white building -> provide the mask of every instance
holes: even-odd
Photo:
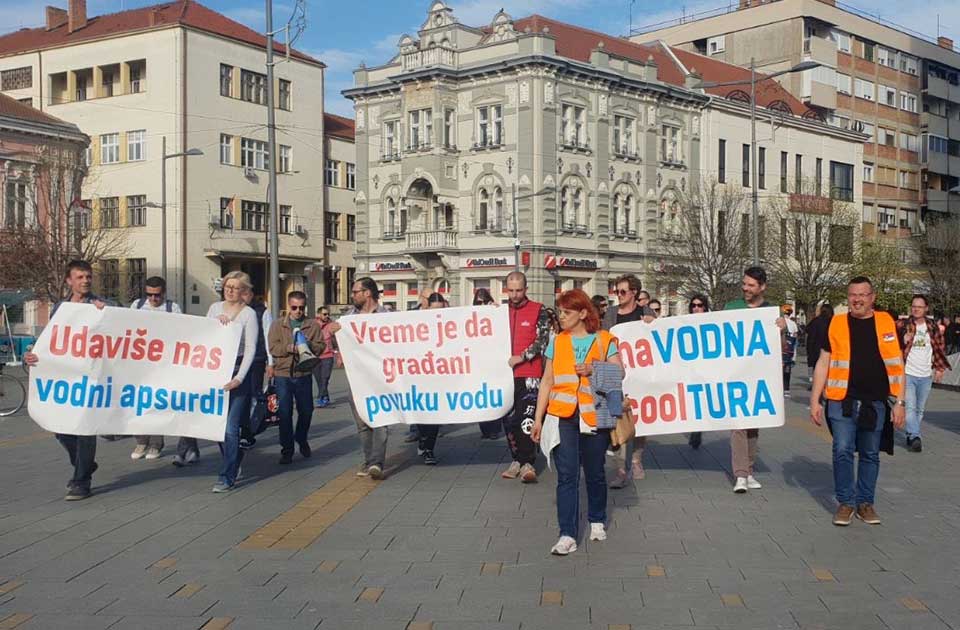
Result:
[[[99,291],[126,301],[139,294],[145,277],[161,274],[161,209],[161,168],[166,161],[166,236],[168,294],[185,304],[185,312],[202,314],[217,297],[218,279],[229,270],[241,269],[251,274],[257,293],[267,293],[266,243],[268,170],[266,119],[265,37],[191,0],[181,0],[113,14],[87,17],[85,0],[70,0],[68,11],[47,7],[46,27],[20,30],[0,37],[0,91],[78,126],[93,139],[89,153],[90,171],[83,195],[92,225],[128,230],[128,253],[99,265]],[[322,275],[316,263],[324,258],[323,191],[317,178],[323,167],[323,63],[292,50],[289,61],[275,65],[275,83],[278,154],[282,293],[297,287],[322,292]],[[161,159],[164,140],[167,156],[198,148],[204,155]],[[285,51],[277,45],[278,62]]]

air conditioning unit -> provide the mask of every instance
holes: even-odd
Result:
[[[256,173],[254,168],[248,166],[243,168],[243,176],[249,179],[257,178]]]
[[[304,237],[307,235],[307,231],[305,227],[303,225],[297,224],[295,228],[295,233],[297,236]]]
[[[335,239],[331,238],[326,238],[325,241],[326,247],[335,247],[336,243]]]

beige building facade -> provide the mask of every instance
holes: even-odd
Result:
[[[350,292],[356,273],[356,260],[357,218],[355,202],[357,171],[354,120],[325,113],[324,130],[324,163],[325,254],[323,270],[323,295],[317,297],[317,306],[325,305],[334,313],[343,312],[352,304]]]

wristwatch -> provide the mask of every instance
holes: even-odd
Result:
[[[896,398],[892,396],[888,398],[888,402],[889,402],[891,406],[901,406],[905,407],[906,405],[906,401],[901,399],[901,400],[896,399]]]

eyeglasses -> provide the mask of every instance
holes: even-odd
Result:
[[[705,308],[705,304],[701,303],[692,303],[691,306],[691,308]]]
[[[632,291],[631,289],[620,289],[615,291],[618,295],[622,296],[626,295]]]
[[[291,311],[303,311],[305,307],[304,305],[291,305],[287,308]]]
[[[655,312],[655,313],[659,313],[661,312],[661,308],[657,307],[651,307],[651,310]]]
[[[329,316],[329,313],[327,312],[322,312],[321,311],[320,316],[325,316],[323,317]]]

